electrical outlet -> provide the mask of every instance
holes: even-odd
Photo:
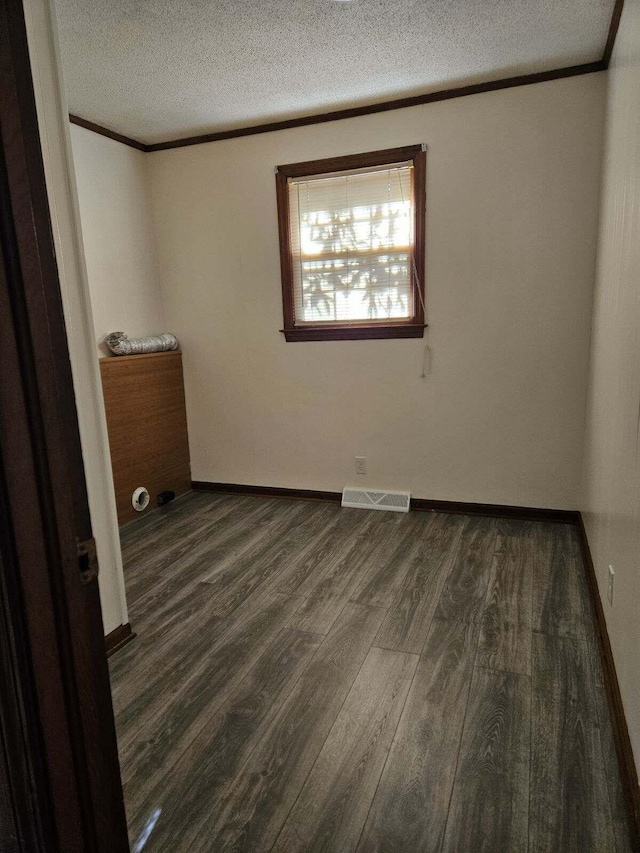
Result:
[[[607,596],[608,602],[610,606],[613,606],[615,572],[613,566],[609,565],[608,570],[608,575]]]
[[[366,474],[367,470],[366,465],[366,457],[355,457],[355,469],[357,474]]]

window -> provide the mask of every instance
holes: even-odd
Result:
[[[413,146],[277,167],[276,177],[285,336],[287,341],[309,341],[366,338],[422,337],[424,330],[424,240],[426,156],[422,146]]]

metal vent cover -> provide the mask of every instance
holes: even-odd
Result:
[[[341,504],[343,507],[360,508],[401,512],[410,512],[410,492],[377,490],[367,490],[344,487]]]

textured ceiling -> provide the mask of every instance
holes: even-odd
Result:
[[[147,143],[188,135],[226,129],[383,100],[459,85],[594,61],[602,56],[615,0],[351,0],[130,0],[56,0],[62,55],[70,112]]]

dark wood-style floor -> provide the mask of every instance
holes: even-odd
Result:
[[[431,513],[401,514],[342,509],[333,504],[193,494],[123,531],[127,593],[136,639],[111,659],[112,685],[132,850],[197,851],[412,853],[543,853],[630,851],[621,789],[585,581],[575,532],[570,526]]]

